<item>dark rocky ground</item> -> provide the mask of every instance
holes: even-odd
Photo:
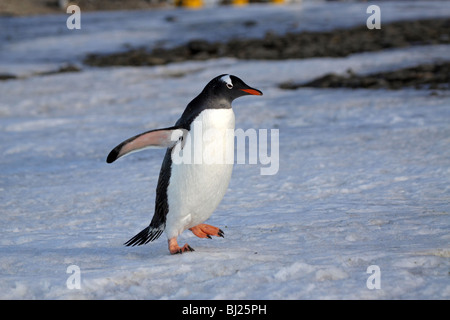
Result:
[[[268,60],[301,59],[317,57],[343,57],[354,53],[374,51],[418,45],[425,45],[446,44],[450,43],[450,19],[427,19],[429,20],[401,21],[383,25],[381,30],[369,30],[364,26],[327,32],[304,32],[295,34],[291,33],[283,35],[267,34],[261,39],[239,39],[226,42],[209,42],[202,40],[194,40],[180,46],[172,48],[155,48],[151,50],[144,48],[137,48],[122,52],[110,54],[90,54],[85,58],[84,63],[90,66],[102,67],[111,66],[151,66],[191,60],[204,60],[223,57],[232,57],[240,59],[257,59]],[[392,71],[365,76],[357,75],[350,71],[347,75],[328,74],[307,84],[291,83],[281,83],[279,88],[294,89],[303,87],[334,88],[376,88],[399,89],[404,87],[423,88],[449,90],[450,63],[445,62]]]
[[[150,66],[190,60],[203,60],[224,57],[234,57],[240,59],[260,59],[269,60],[300,59],[316,57],[343,57],[354,53],[420,45],[445,44],[450,43],[450,18],[446,19],[437,19],[410,21],[401,21],[383,25],[380,30],[369,30],[366,26],[323,32],[313,32],[291,33],[283,35],[267,34],[261,39],[239,39],[226,42],[208,42],[204,40],[193,40],[183,45],[172,48],[137,48],[122,52],[110,54],[89,54],[84,61],[87,65],[100,67],[107,66]]]
[[[350,69],[346,75],[329,74],[306,83],[294,83],[290,82],[282,83],[278,86],[283,89],[296,89],[305,87],[326,88],[354,88],[377,89],[383,88],[395,90],[406,87],[410,87],[418,89],[429,89],[450,90],[450,62],[443,62],[441,63],[420,65],[412,68],[406,68],[388,72],[383,72],[366,75],[356,75]]]
[[[71,0],[61,2],[58,0],[0,0],[0,16],[26,16],[46,14],[53,14],[66,13],[66,5],[75,4],[82,8],[83,12],[103,10],[126,10],[149,9],[164,6],[168,6],[167,1],[161,0],[129,0],[125,1],[121,0]]]
[[[71,64],[67,64],[62,66],[55,70],[53,70],[42,72],[37,72],[32,75],[33,76],[42,76],[71,72],[80,72],[81,70],[79,67]],[[0,73],[0,81],[3,80],[20,79],[23,77],[19,77],[15,75],[7,73]]]
[[[313,32],[291,33],[280,35],[269,33],[262,38],[256,39],[237,39],[226,42],[208,42],[204,40],[192,40],[183,45],[172,48],[134,48],[127,51],[109,54],[89,54],[83,61],[85,65],[96,67],[121,66],[151,66],[191,60],[204,60],[223,57],[232,57],[240,59],[278,60],[291,59],[301,59],[317,57],[343,57],[354,53],[374,51],[418,45],[427,45],[446,44],[450,43],[450,18],[407,21],[401,21],[383,25],[381,30],[369,30],[366,26],[323,32]],[[333,88],[363,88],[376,89],[380,88],[395,89],[406,87],[450,90],[449,80],[450,70],[450,62],[440,62],[434,64],[362,76],[354,74],[351,70],[345,75],[329,74],[308,83],[281,83],[279,88],[288,89],[294,89],[304,87]],[[83,71],[78,67],[68,65],[54,71],[35,75],[39,76],[63,72],[74,72]],[[16,78],[13,74],[0,74],[0,80],[8,80]]]

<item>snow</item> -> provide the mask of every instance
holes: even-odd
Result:
[[[276,85],[287,80],[305,81],[330,72],[344,72],[349,68],[358,73],[377,71],[448,59],[449,45],[356,54],[349,57],[278,61],[242,61],[231,59],[179,63],[156,67],[84,68],[82,72],[40,76],[0,82],[0,123],[2,155],[0,159],[0,299],[450,299],[449,271],[450,100],[448,92],[368,90],[321,89],[281,90]],[[208,222],[225,230],[225,238],[200,239],[186,231],[179,239],[180,244],[189,243],[197,251],[175,256],[169,255],[164,238],[145,246],[126,248],[123,243],[146,226],[153,215],[154,193],[164,150],[151,150],[134,154],[108,166],[105,161],[108,152],[121,141],[143,131],[173,125],[186,105],[212,77],[225,73],[235,74],[251,86],[263,91],[265,96],[240,98],[234,102],[237,129],[279,129],[279,171],[274,175],[260,175],[261,164],[236,164],[227,194]],[[2,39],[0,70],[29,75],[40,68],[53,68],[68,59],[76,62],[85,52],[117,49],[125,39],[133,44],[169,37],[169,41],[184,41],[186,33],[199,37],[216,17],[238,34],[239,29],[234,23],[262,13],[269,29],[288,16],[295,20],[306,12],[326,16],[328,5],[341,8],[345,14],[329,21],[341,25],[362,23],[348,16],[362,8],[364,24],[366,3],[307,3],[302,5],[278,6],[254,6],[203,11],[161,10],[150,12],[82,13],[82,33],[73,36],[64,29],[66,16],[0,19],[22,27],[6,29],[12,36]],[[393,18],[440,16],[450,8],[446,2],[400,2],[382,3],[382,17]],[[370,290],[366,285],[368,266],[378,265],[381,273],[381,289]],[[81,289],[69,289],[67,268],[73,265],[80,267]],[[177,24],[186,26],[186,32],[177,36],[163,18],[169,15],[180,17]],[[123,30],[110,41],[96,41],[114,30]],[[311,26],[299,20],[297,28],[325,28],[321,23]],[[266,24],[259,24],[254,33],[264,34]],[[57,32],[48,25],[57,20],[61,29]],[[74,46],[66,46],[75,37]]]

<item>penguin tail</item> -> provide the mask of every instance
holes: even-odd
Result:
[[[143,245],[155,240],[159,238],[163,232],[165,226],[156,227],[156,228],[150,225],[137,234],[126,242],[123,244],[126,246],[130,246]]]

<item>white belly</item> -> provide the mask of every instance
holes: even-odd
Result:
[[[202,112],[191,125],[190,133],[185,138],[183,150],[175,147],[172,153],[172,171],[167,193],[169,209],[166,222],[166,230],[168,238],[176,237],[185,230],[201,223],[208,219],[217,207],[224,196],[228,187],[232,172],[234,156],[234,133],[235,121],[233,109],[209,109]]]

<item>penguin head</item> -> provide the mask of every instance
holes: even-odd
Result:
[[[226,74],[222,74],[211,80],[206,86],[204,90],[207,94],[212,95],[216,97],[224,99],[230,102],[239,97],[247,95],[261,95],[263,94],[260,90],[250,87],[239,78],[233,75]]]
[[[211,80],[205,87],[201,93],[188,104],[180,119],[176,123],[176,125],[189,129],[191,123],[204,109],[214,109],[231,108],[231,102],[236,98],[247,95],[263,95],[261,91],[251,87],[246,84],[239,78],[233,75],[226,74],[222,74]]]

